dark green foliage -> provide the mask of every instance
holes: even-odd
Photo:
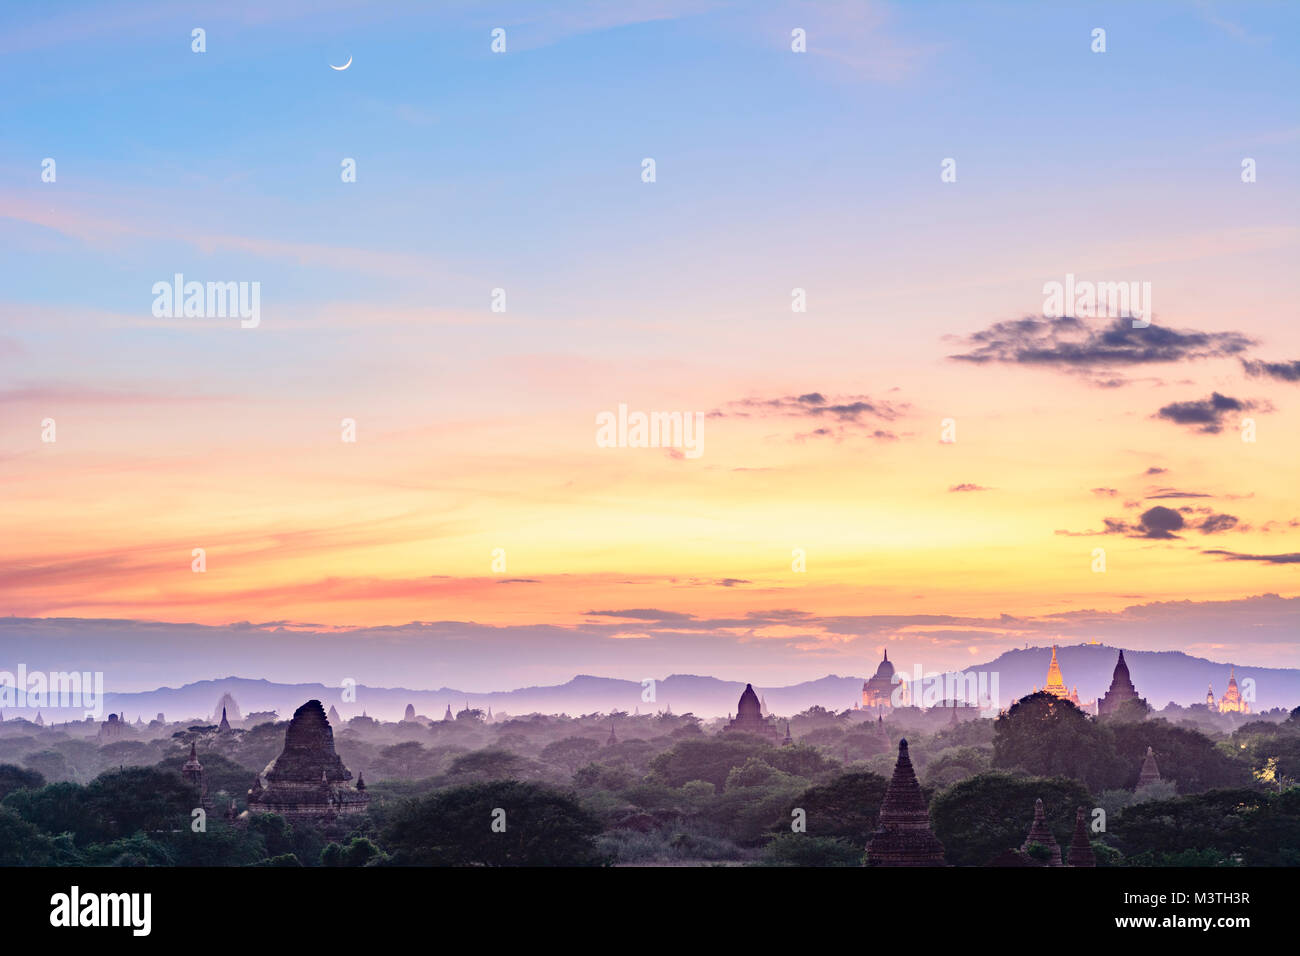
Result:
[[[0,764],[0,800],[15,790],[22,789],[37,789],[45,785],[45,779],[41,774],[33,770],[22,768],[12,764]]]
[[[45,865],[51,863],[54,852],[51,839],[36,826],[24,819],[10,807],[0,807],[0,866]]]
[[[1107,725],[1113,736],[1115,749],[1126,771],[1121,777],[1108,785],[1131,789],[1136,786],[1147,747],[1153,748],[1162,779],[1175,781],[1180,794],[1186,795],[1210,789],[1248,786],[1251,781],[1250,768],[1244,761],[1228,756],[1203,734],[1190,728],[1176,726],[1163,719],[1154,719],[1136,723],[1128,723],[1117,720],[1110,721]]]
[[[1045,777],[1062,776],[1074,778],[1088,787],[1118,786],[1127,769],[1115,752],[1114,741],[1108,725],[1093,720],[1073,705],[1043,691],[1021,699],[995,721],[993,767],[1001,769],[1021,769],[1032,774]]]
[[[409,803],[396,812],[382,839],[396,865],[519,866],[562,865],[591,865],[599,862],[593,839],[600,830],[599,823],[570,796],[540,784],[510,781],[500,781],[455,787]],[[493,832],[494,813],[498,808],[505,811],[505,832]]]
[[[659,754],[650,761],[652,778],[670,787],[679,787],[690,780],[703,780],[713,783],[720,792],[724,789],[728,774],[735,767],[744,765],[750,757],[761,757],[772,765],[773,755],[777,749],[759,738],[740,734],[728,734],[724,736],[681,740],[670,749]]]
[[[1107,838],[1124,853],[1130,865],[1177,865],[1163,861],[1166,856],[1213,851],[1215,866],[1239,863],[1249,866],[1300,866],[1300,788],[1292,788],[1280,794],[1245,789],[1216,790],[1169,800],[1136,804],[1124,810],[1108,831]]]
[[[863,850],[876,827],[879,809],[889,781],[877,774],[862,772],[842,775],[825,784],[808,788],[787,807],[784,821],[780,824],[780,829],[789,830],[791,813],[796,807],[804,809],[807,836],[840,838]]]
[[[764,849],[762,857],[763,864],[781,866],[862,866],[864,849],[840,838],[811,836],[807,834],[784,833],[774,837]]]
[[[1094,807],[1094,801],[1079,783],[1067,778],[1036,778],[993,771],[965,780],[937,794],[930,804],[930,814],[933,831],[944,845],[947,861],[956,866],[983,866],[1001,852],[1022,846],[1033,821],[1035,800],[1043,799],[1048,826],[1064,852],[1071,839],[1077,806]]]

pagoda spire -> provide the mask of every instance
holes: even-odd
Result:
[[[867,846],[867,866],[945,866],[943,846],[931,829],[927,805],[916,778],[910,759],[906,739],[901,739],[895,770],[881,805],[877,826]]]
[[[1035,810],[1033,822],[1025,841],[1020,848],[1021,852],[1026,852],[1030,844],[1036,844],[1046,847],[1051,853],[1046,865],[1050,867],[1059,867],[1063,866],[1059,844],[1045,823],[1045,810],[1041,798],[1035,800]]]
[[[1148,746],[1138,780],[1137,790],[1153,783],[1160,782],[1161,778],[1152,747]]]
[[[1080,806],[1076,810],[1076,818],[1074,831],[1069,850],[1069,867],[1096,867],[1095,853],[1088,838],[1084,807]]]

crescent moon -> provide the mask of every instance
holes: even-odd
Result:
[[[349,56],[348,61],[342,66],[335,66],[330,64],[331,69],[338,71],[342,71],[347,69],[351,65],[353,57]]]

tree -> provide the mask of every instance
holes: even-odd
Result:
[[[1138,803],[1124,810],[1113,830],[1112,838],[1127,857],[1129,865],[1230,865],[1238,861],[1247,866],[1300,866],[1300,789],[1293,788],[1282,793],[1269,793],[1246,789],[1215,790],[1169,800]]]
[[[765,864],[777,866],[861,866],[865,850],[841,838],[812,836],[807,834],[785,833],[774,837],[764,849],[762,859]]]
[[[1093,787],[1115,786],[1125,770],[1116,754],[1109,726],[1092,720],[1071,703],[1040,691],[1021,699],[996,720],[995,728],[993,767],[1001,769],[1022,769],[1032,774],[1045,777],[1066,776]]]
[[[331,841],[320,853],[320,865],[332,867],[361,867],[383,858],[384,854],[372,841],[364,837],[354,837],[345,847]]]
[[[592,865],[600,863],[593,839],[600,831],[600,824],[569,795],[533,782],[496,781],[455,787],[403,805],[385,830],[383,843],[391,849],[393,864],[430,866],[465,865],[505,866]]]
[[[0,866],[37,866],[50,864],[53,851],[50,838],[34,825],[24,819],[10,807],[0,807]]]
[[[4,805],[18,813],[22,818],[48,834],[71,833],[81,844],[87,842],[89,820],[85,811],[85,788],[75,783],[61,782],[47,785],[35,790],[18,790],[11,793],[4,799]]]
[[[0,800],[15,790],[22,789],[37,789],[45,785],[45,779],[40,773],[33,770],[22,768],[12,764],[0,764]]]
[[[651,777],[674,789],[691,780],[705,780],[712,783],[721,791],[725,787],[728,774],[735,767],[744,765],[750,757],[761,757],[771,763],[776,748],[759,738],[743,734],[726,734],[722,736],[680,740],[672,748],[657,755],[650,761]]]
[[[513,779],[522,775],[529,763],[526,759],[508,751],[494,748],[489,748],[464,754],[453,759],[449,772],[452,777],[468,777],[486,780],[500,780]]]
[[[1162,779],[1175,781],[1181,794],[1189,794],[1217,788],[1246,787],[1251,781],[1250,768],[1245,759],[1239,759],[1222,751],[1204,734],[1194,729],[1176,726],[1161,718],[1136,723],[1113,720],[1106,725],[1114,740],[1114,747],[1123,771],[1109,785],[1132,788],[1136,786],[1148,745],[1153,749]]]
[[[789,805],[780,827],[785,830],[789,829],[793,811],[797,808],[804,810],[807,833],[812,836],[840,838],[863,850],[877,824],[879,811],[888,783],[884,777],[873,773],[860,772],[844,774],[825,784],[808,788]]]
[[[546,746],[540,753],[540,758],[543,763],[558,765],[570,773],[590,762],[596,753],[602,749],[601,743],[591,738],[572,736],[554,742]]]
[[[92,842],[103,842],[132,835],[138,831],[171,830],[189,826],[191,811],[195,805],[193,789],[177,773],[142,767],[132,767],[100,775],[85,788],[83,808],[87,818],[84,827],[78,830],[79,840],[84,837]]]
[[[1038,778],[993,771],[962,781],[937,794],[930,804],[931,823],[935,834],[944,845],[948,862],[960,866],[982,866],[1002,852],[1022,845],[1033,821],[1035,800],[1043,799],[1048,826],[1063,850],[1070,843],[1077,806],[1090,808],[1096,805],[1086,789],[1074,780],[1066,778]]]

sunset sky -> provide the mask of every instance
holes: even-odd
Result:
[[[7,5],[0,26],[0,616],[63,619],[47,666],[77,667],[85,646],[111,664],[116,642],[154,641],[150,675],[120,674],[119,686],[263,672],[254,654],[225,661],[168,649],[167,628],[104,624],[104,619],[263,627],[326,631],[423,623],[419,674],[356,649],[360,679],[488,690],[588,673],[639,679],[645,669],[776,683],[871,670],[885,645],[902,667],[955,668],[1017,646],[1090,639],[1268,666],[1300,666],[1300,269],[1300,10],[1280,4],[749,4],[718,2],[435,3],[237,2]],[[218,317],[154,318],[152,288],[180,273],[189,281],[260,282],[260,326]],[[628,408],[703,414],[702,451],[596,447],[596,415]],[[1153,321],[1044,319],[1044,283],[1150,282]],[[53,624],[0,618],[0,641],[55,632]],[[808,53],[791,52],[792,29],[806,30]],[[206,53],[191,52],[192,28],[206,29]],[[334,679],[307,659],[301,680]],[[490,51],[494,27],[506,30],[507,52]],[[806,289],[807,312],[792,312],[792,289]],[[193,548],[206,549],[206,572],[191,571]]]

